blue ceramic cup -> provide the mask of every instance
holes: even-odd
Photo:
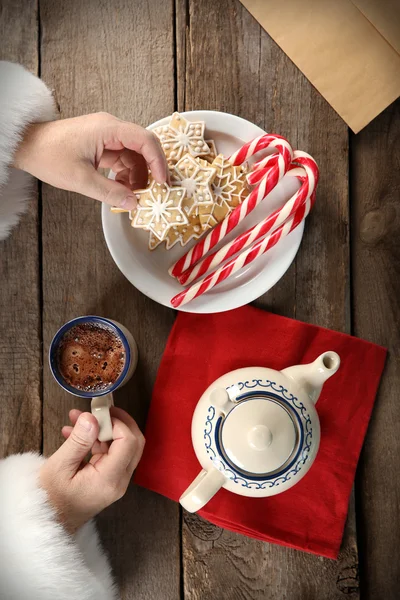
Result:
[[[98,420],[100,429],[98,439],[101,441],[108,441],[113,439],[112,432],[112,426],[109,408],[113,405],[113,392],[130,380],[136,368],[138,359],[138,351],[136,343],[131,333],[121,324],[113,320],[91,315],[78,317],[64,324],[56,333],[50,345],[49,356],[50,369],[57,383],[66,391],[78,397],[87,398],[91,400],[91,412]],[[104,390],[90,391],[79,390],[69,385],[60,372],[58,364],[58,353],[60,342],[68,331],[77,325],[82,325],[87,323],[94,324],[110,329],[121,342],[124,348],[125,356],[125,364],[122,372],[115,382]]]

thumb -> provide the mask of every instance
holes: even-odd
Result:
[[[98,436],[99,430],[99,426],[96,418],[90,413],[82,413],[79,417],[69,437],[52,457],[53,464],[57,460],[58,468],[68,472],[72,476],[76,473],[81,463],[92,448]]]
[[[137,205],[137,199],[135,194],[122,184],[114,180],[107,178],[97,171],[92,166],[88,166],[83,169],[80,177],[76,178],[80,185],[76,191],[82,194],[90,197],[115,207],[118,207],[127,210],[133,210]]]

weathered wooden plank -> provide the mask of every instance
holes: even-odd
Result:
[[[42,33],[42,74],[55,89],[62,117],[103,110],[144,125],[171,113],[174,108],[173,47],[173,2],[87,1],[42,0],[41,5]],[[140,357],[138,369],[132,381],[116,395],[116,403],[129,411],[143,424],[157,368],[174,316],[172,311],[162,308],[143,296],[126,281],[112,261],[103,240],[99,203],[74,194],[67,193],[43,186],[43,239],[44,347],[46,353],[53,334],[65,320],[81,314],[97,314],[117,319],[130,329],[138,342]],[[165,499],[132,487],[124,498],[100,516],[101,531],[121,586],[123,598],[177,599],[179,595],[180,562],[179,515],[178,507]],[[85,406],[62,392],[52,380],[46,364],[44,375],[44,439],[46,452],[54,450],[60,443],[60,427],[66,421],[68,409],[75,405]]]
[[[400,482],[398,464],[400,449],[399,431],[400,413],[399,393],[400,369],[400,204],[399,140],[400,130],[400,101],[397,101],[356,136],[351,136],[352,245],[354,334],[387,347],[390,352],[359,465],[356,489],[360,540],[359,546],[362,597],[366,599],[381,598],[392,600],[399,597],[400,585]]]
[[[0,341],[0,456],[28,450],[41,451],[41,326],[38,218],[38,207],[37,184],[32,187],[32,199],[28,213],[23,216],[21,224],[14,230],[10,238],[0,243]],[[21,63],[36,75],[38,72],[38,35],[37,2],[33,0],[3,0],[0,5],[0,59]]]
[[[237,0],[189,2],[188,6],[183,0],[177,3],[178,109],[185,110],[205,108],[228,111],[246,118],[267,130],[287,136],[294,146],[310,152],[317,160],[321,169],[321,179],[316,210],[309,220],[298,259],[279,284],[256,304],[282,314],[344,331],[349,331],[349,310],[348,287],[349,273],[348,210],[348,138],[346,126]],[[184,592],[186,598],[206,600],[213,598],[269,599],[338,599],[346,593],[358,598],[357,561],[354,506],[351,506],[343,549],[337,563],[296,551],[259,542],[212,527],[197,517],[184,514],[183,543]],[[185,25],[185,36],[180,30]]]

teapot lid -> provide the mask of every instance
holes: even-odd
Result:
[[[292,410],[286,405],[275,398],[260,397],[241,401],[228,412],[221,422],[218,434],[220,449],[226,460],[245,474],[262,475],[270,475],[282,470],[289,464],[298,449],[300,441],[300,434],[298,420]]]

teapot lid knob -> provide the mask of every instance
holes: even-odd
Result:
[[[247,436],[248,442],[250,447],[254,449],[259,451],[266,450],[270,445],[273,439],[271,431],[266,425],[260,424],[253,427],[248,431]]]

